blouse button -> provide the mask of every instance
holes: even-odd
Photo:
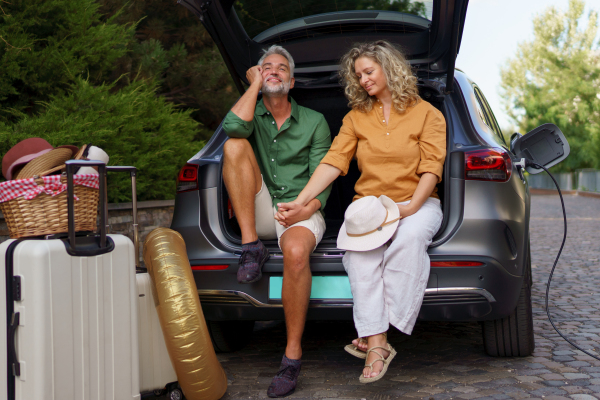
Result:
[[[389,133],[386,133],[386,135],[389,135]]]

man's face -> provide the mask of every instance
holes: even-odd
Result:
[[[294,78],[290,78],[290,70],[288,60],[283,56],[276,53],[265,58],[262,65],[262,75],[263,81],[262,90],[264,94],[274,97],[286,96],[291,88],[293,88]]]

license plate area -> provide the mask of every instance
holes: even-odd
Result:
[[[349,280],[347,276],[312,276],[312,283],[310,300],[345,300],[352,301],[352,296]],[[281,302],[283,276],[271,276],[269,280],[269,302]]]

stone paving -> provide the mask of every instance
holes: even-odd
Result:
[[[483,350],[480,325],[476,323],[448,323],[418,322],[411,337],[391,330],[389,339],[398,352],[385,378],[373,384],[364,385],[357,382],[363,363],[341,349],[356,335],[351,322],[309,322],[305,330],[303,364],[299,386],[290,399],[366,399],[377,400],[400,399],[565,399],[584,400],[600,398],[600,362],[575,350],[552,329],[546,317],[544,299],[547,279],[562,237],[562,217],[558,196],[533,196],[531,228],[533,281],[533,305],[536,342],[536,350],[532,356],[523,358],[495,358],[486,355]],[[569,232],[566,246],[552,281],[550,302],[552,313],[562,331],[579,345],[587,349],[597,348],[600,343],[600,298],[597,294],[600,290],[600,199],[566,195],[565,199],[569,221]],[[266,390],[279,365],[284,350],[285,330],[283,323],[262,323],[257,325],[250,345],[238,352],[218,355],[229,379],[229,389],[224,399],[253,399],[266,398]]]

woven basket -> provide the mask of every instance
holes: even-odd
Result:
[[[18,238],[47,235],[68,232],[67,190],[53,197],[43,193],[30,200],[20,197],[1,203],[0,206],[9,230],[9,236],[14,239]],[[99,190],[80,185],[74,185],[74,192],[79,200],[74,201],[75,215],[75,231],[95,231],[97,223]]]

